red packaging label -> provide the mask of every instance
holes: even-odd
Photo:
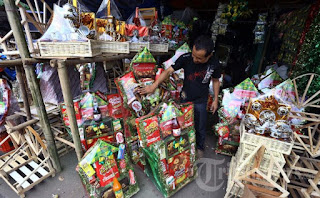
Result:
[[[194,109],[192,104],[191,103],[187,105],[183,105],[183,107],[181,109],[182,113],[183,111],[184,117],[184,125],[181,126],[184,126],[185,128],[189,127],[194,126],[194,118],[193,120],[194,114]]]
[[[162,25],[162,29],[164,30],[164,36],[167,38],[171,39],[172,37],[172,32],[173,26],[171,25]]]
[[[160,77],[161,73],[165,70],[162,68],[158,68],[155,79],[156,80]]]
[[[130,184],[133,185],[136,183],[134,173],[130,168],[129,172]]]
[[[96,173],[100,181],[100,186],[103,187],[107,185],[111,182],[112,182],[114,177],[115,177],[119,178],[120,176],[117,165],[115,160],[113,158],[112,160],[108,159],[110,161],[107,163],[110,163],[112,168],[111,168],[107,170],[105,167],[105,166],[99,164],[99,162],[95,162],[96,166]]]
[[[156,116],[153,116],[153,117],[145,119],[143,122],[144,130],[146,134],[147,142],[147,146],[149,146],[154,143],[158,141],[160,141],[160,131],[158,123],[158,120]]]
[[[78,101],[74,101],[74,106],[76,118],[78,126],[81,125],[82,121],[82,118],[80,110],[80,102]],[[68,119],[67,111],[66,107],[64,103],[62,103],[61,107],[61,111],[64,122],[66,126],[70,126],[69,117]]]
[[[99,91],[97,91],[96,94],[102,99],[107,102],[108,102],[108,97],[107,99],[106,95]]]
[[[175,178],[175,184],[176,186],[180,183],[187,179],[189,170],[190,168],[190,153],[186,151],[185,151],[173,157],[174,158],[170,160],[169,167],[169,174]]]
[[[156,67],[155,63],[133,63],[133,65],[132,65],[134,73],[137,78],[154,78],[156,74],[155,70],[156,68]]]
[[[122,118],[123,114],[122,113],[122,106],[123,104],[121,96],[118,94],[109,94],[111,95],[107,95],[109,111],[111,117],[116,118],[114,119]]]
[[[161,164],[161,168],[163,175],[167,174],[168,172],[168,167],[167,160],[166,159],[162,159],[160,162]]]
[[[171,135],[172,133],[172,124],[173,124],[172,120],[170,120],[160,123],[160,127],[162,136],[164,138]]]

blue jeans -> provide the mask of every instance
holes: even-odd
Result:
[[[194,118],[195,122],[196,138],[197,148],[201,150],[204,150],[204,146],[206,134],[207,116],[207,102],[203,103],[194,104]]]

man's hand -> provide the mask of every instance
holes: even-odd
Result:
[[[210,110],[212,113],[213,115],[215,113],[218,108],[218,100],[216,100],[218,99],[214,100],[210,108]]]
[[[154,92],[156,88],[155,84],[151,84],[153,85],[149,85],[143,88],[139,89],[139,93],[143,95],[148,94],[154,93]]]

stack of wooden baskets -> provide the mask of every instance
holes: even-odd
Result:
[[[232,158],[229,171],[227,191],[226,192],[225,198],[232,197],[241,197],[245,186],[256,194],[278,197],[285,197],[289,195],[289,193],[286,188],[286,184],[290,182],[284,170],[284,167],[286,163],[284,155],[290,154],[293,146],[293,142],[286,142],[253,134],[248,133],[245,129],[243,125],[241,125],[241,142],[236,155]]]

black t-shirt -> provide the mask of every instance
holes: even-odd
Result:
[[[202,103],[207,101],[209,92],[209,86],[211,78],[220,78],[221,74],[221,69],[219,63],[217,59],[213,57],[210,58],[207,63],[201,64],[194,64],[192,56],[190,52],[179,57],[176,61],[172,66],[174,70],[184,69],[184,83],[181,96],[183,101],[187,102]]]

